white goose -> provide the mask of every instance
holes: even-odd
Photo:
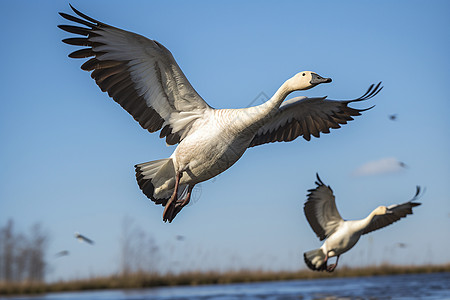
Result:
[[[196,183],[208,180],[224,171],[234,164],[249,147],[277,141],[290,141],[302,135],[308,141],[311,136],[319,137],[319,133],[329,133],[329,128],[338,128],[366,109],[356,109],[348,107],[348,103],[370,99],[381,90],[380,83],[376,86],[372,85],[364,95],[357,99],[342,101],[325,100],[326,97],[315,98],[297,97],[282,103],[288,94],[294,91],[309,89],[321,83],[331,82],[331,78],[323,78],[315,73],[307,71],[301,72],[288,80],[279,88],[272,98],[262,105],[241,109],[214,109],[203,100],[190,84],[168,49],[158,42],[130,32],[122,30],[100,22],[81,13],[71,6],[74,12],[83,19],[64,13],[59,13],[63,18],[85,26],[59,25],[60,29],[83,36],[62,40],[67,44],[88,47],[68,54],[73,58],[83,58],[92,57],[81,66],[83,70],[92,71],[91,76],[96,82],[98,86],[124,108],[142,127],[150,132],[160,131],[160,137],[165,138],[168,145],[179,144],[169,158],[138,164],[135,168],[138,185],[145,195],[157,204],[165,206],[162,220],[171,222],[176,215],[189,201],[192,190]]]
[[[412,213],[412,208],[421,205],[421,203],[415,202],[419,197],[421,187],[417,186],[416,194],[410,201],[400,204],[388,206],[380,206],[373,210],[365,219],[347,221],[343,220],[336,207],[335,199],[332,189],[324,184],[317,173],[317,188],[309,190],[308,198],[304,206],[304,213],[311,227],[321,241],[327,239],[319,249],[312,250],[304,253],[304,259],[309,268],[316,271],[324,271],[333,272],[337,266],[340,255],[351,249],[358,241],[362,235],[387,226]],[[337,255],[336,263],[327,266],[328,259]]]

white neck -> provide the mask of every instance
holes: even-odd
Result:
[[[285,99],[293,90],[291,87],[290,80],[292,79],[289,79],[281,85],[281,86],[271,98],[263,104],[243,109],[240,109],[239,120],[235,123],[239,130],[248,130],[252,132],[256,130],[261,126],[265,119],[269,118],[277,111],[281,104]]]
[[[293,90],[291,87],[290,83],[290,79],[286,81],[285,81],[271,98],[263,104],[259,106],[257,107],[259,107],[268,113],[271,111],[276,110],[280,107],[281,104],[285,99]]]
[[[356,226],[358,227],[357,230],[360,231],[364,230],[371,222],[372,220],[376,215],[376,210],[375,210],[371,212],[366,218],[362,219],[357,222],[358,225]]]

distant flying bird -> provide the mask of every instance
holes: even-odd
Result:
[[[391,114],[393,115],[389,115],[389,119],[393,121],[397,120],[397,114]]]
[[[353,175],[358,176],[362,176],[375,175],[391,173],[399,172],[408,167],[405,163],[400,161],[394,157],[386,157],[374,161],[370,161],[360,166],[353,171]]]
[[[69,251],[65,250],[64,250],[62,251],[61,251],[55,254],[55,257],[60,257],[67,256],[69,255]]]
[[[62,40],[66,44],[85,47],[68,55],[72,58],[90,58],[80,67],[84,70],[92,71],[91,76],[103,92],[106,92],[132,116],[142,127],[150,132],[160,131],[160,137],[165,138],[168,145],[179,144],[172,155],[168,158],[142,163],[135,166],[136,177],[139,187],[146,196],[156,203],[164,205],[163,220],[171,222],[180,211],[189,203],[192,191],[196,184],[212,178],[231,167],[243,154],[250,147],[272,142],[291,141],[300,136],[309,141],[312,136],[319,137],[320,133],[329,133],[331,128],[339,128],[367,109],[355,109],[348,106],[350,103],[369,99],[375,96],[382,89],[381,84],[371,85],[365,94],[356,99],[341,101],[329,100],[325,97],[312,98],[298,97],[284,101],[291,92],[310,89],[322,83],[330,83],[332,78],[324,78],[313,72],[307,71],[300,72],[285,82],[270,99],[261,105],[239,109],[214,109],[207,104],[191,85],[176,62],[170,51],[157,41],[105,24],[87,16],[70,6],[78,17],[63,13],[59,13],[63,18],[85,26],[59,25],[60,29],[78,36]]]
[[[81,242],[85,242],[92,245],[94,244],[94,241],[90,239],[85,236],[80,234],[77,232],[74,234],[77,239]]]
[[[408,168],[408,166],[403,162],[399,161],[398,163],[400,167],[404,168]]]
[[[323,183],[317,173],[317,188],[309,190],[308,198],[304,206],[304,213],[311,227],[321,241],[326,239],[323,245],[318,249],[312,250],[304,253],[304,258],[305,262],[310,269],[317,271],[324,271],[333,272],[337,266],[340,255],[351,249],[358,241],[362,235],[387,226],[412,213],[412,208],[422,204],[414,201],[418,199],[421,189],[417,186],[416,194],[410,201],[400,204],[388,206],[380,206],[373,210],[365,219],[348,221],[342,219],[337,209],[332,189]],[[327,266],[328,259],[337,255],[336,263]]]
[[[184,241],[185,240],[185,236],[181,235],[176,235],[175,239],[176,237],[176,240],[180,241]]]
[[[395,244],[397,245],[395,246],[398,246],[400,248],[405,248],[408,246],[404,243],[399,242]]]

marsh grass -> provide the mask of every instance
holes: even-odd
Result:
[[[187,272],[176,274],[167,273],[167,274],[137,272],[126,276],[118,275],[114,275],[102,277],[94,277],[87,279],[54,282],[54,283],[22,283],[8,284],[0,283],[0,295],[37,294],[56,292],[96,290],[117,289],[133,289],[170,286],[242,283],[301,279],[306,280],[311,279],[345,277],[352,277],[373,276],[406,274],[450,272],[450,264],[440,265],[404,266],[400,266],[384,264],[384,265],[355,268],[351,268],[343,266],[339,268],[333,273],[319,272],[315,272],[308,270],[302,270],[294,272],[282,271],[241,270],[239,271],[217,272],[213,271],[209,272]]]

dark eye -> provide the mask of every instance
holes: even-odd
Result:
[[[302,76],[305,76],[307,74],[303,73]]]

